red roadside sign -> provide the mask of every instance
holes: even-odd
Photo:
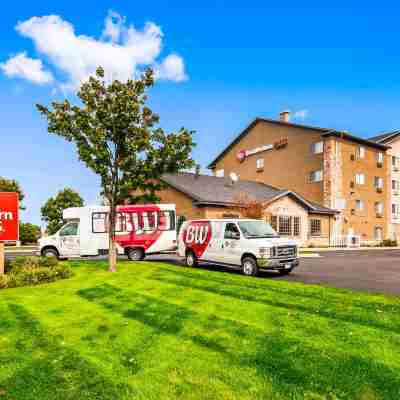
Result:
[[[0,192],[0,242],[7,241],[17,241],[19,238],[19,200],[18,193],[10,192]]]

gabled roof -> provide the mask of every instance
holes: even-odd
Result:
[[[229,179],[206,175],[198,175],[191,173],[178,173],[176,174],[165,174],[161,180],[168,185],[183,193],[194,201],[194,204],[198,206],[231,206],[237,204],[238,198],[244,194],[255,200],[269,204],[287,195],[293,198],[307,208],[309,212],[323,214],[334,214],[338,212],[307,200],[295,192],[287,190],[283,190],[261,183],[252,181],[242,180],[232,183]]]
[[[237,143],[259,122],[266,122],[296,128],[301,128],[319,132],[325,137],[332,136],[340,137],[347,140],[351,141],[383,150],[385,150],[389,147],[383,144],[373,141],[369,140],[344,132],[333,129],[319,127],[300,124],[265,118],[261,118],[257,117],[221,152],[219,154],[208,166],[208,168],[213,168],[218,161]]]
[[[377,143],[386,144],[391,143],[400,136],[400,130],[394,130],[396,131],[386,132],[388,133],[383,133],[379,135],[369,138],[370,141],[373,141]]]

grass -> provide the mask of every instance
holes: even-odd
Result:
[[[7,289],[0,292],[0,399],[58,399],[62,400],[91,399],[290,399],[323,400],[352,399],[363,400],[400,399],[400,299],[262,278],[247,278],[237,274],[185,268],[156,262],[119,263],[119,273],[107,274],[105,262],[74,262],[75,277],[67,280],[30,288]]]

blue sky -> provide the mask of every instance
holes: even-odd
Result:
[[[400,54],[398,47],[400,32],[398,28],[399,6],[393,1],[377,2],[373,8],[360,1],[336,1],[329,7],[321,1],[268,3],[264,1],[231,2],[215,1],[190,2],[74,1],[28,2],[22,8],[18,2],[9,2],[5,5],[0,30],[1,38],[1,62],[3,66],[18,54],[24,53],[24,77],[20,76],[22,67],[0,70],[0,90],[1,148],[0,175],[19,180],[26,194],[26,210],[22,215],[23,220],[39,223],[41,206],[47,198],[66,186],[77,189],[88,203],[97,203],[99,190],[97,177],[79,162],[71,145],[47,133],[46,124],[33,105],[38,102],[47,104],[53,100],[65,97],[74,98],[71,89],[64,88],[73,85],[80,72],[80,56],[63,52],[65,42],[41,30],[44,19],[39,19],[35,26],[24,24],[16,31],[16,23],[29,21],[33,17],[56,15],[59,24],[67,22],[73,26],[75,36],[84,35],[99,43],[112,42],[112,37],[104,34],[104,23],[110,8],[124,18],[123,29],[114,13],[115,24],[126,32],[132,23],[140,35],[146,31],[145,24],[149,20],[164,33],[154,41],[161,45],[146,62],[160,69],[160,79],[150,94],[150,105],[161,115],[161,126],[169,132],[183,126],[196,131],[194,157],[204,168],[215,155],[256,116],[277,117],[280,110],[288,108],[293,111],[307,110],[306,118],[297,118],[295,122],[346,130],[364,137],[400,127],[400,83],[399,76]],[[126,73],[130,68],[116,59],[117,73]],[[176,56],[172,65],[164,62],[171,55]],[[151,45],[144,36],[144,47]],[[144,49],[146,57],[152,49]]]

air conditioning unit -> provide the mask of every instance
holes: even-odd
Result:
[[[399,172],[399,167],[397,166],[393,166],[393,171],[398,172]]]
[[[351,215],[355,215],[356,214],[356,210],[355,209],[351,209]]]
[[[353,161],[355,161],[356,158],[354,154],[351,154],[350,156],[350,160]]]
[[[350,188],[354,188],[355,186],[355,184],[352,180],[350,183]]]
[[[383,166],[383,162],[379,162],[378,160],[377,165],[377,167],[380,168],[384,167]]]
[[[377,212],[376,214],[376,218],[383,218],[383,213]]]
[[[399,195],[399,191],[398,190],[394,190],[392,193],[393,195],[398,196]]]
[[[379,187],[376,188],[377,193],[382,193],[383,192],[383,188]]]

